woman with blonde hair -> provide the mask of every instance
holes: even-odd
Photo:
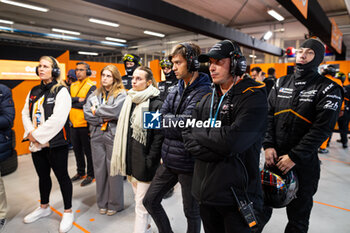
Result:
[[[155,112],[153,117],[158,118],[157,114],[162,106],[162,102],[159,96],[160,92],[157,88],[157,84],[149,67],[141,66],[134,71],[132,79],[132,89],[128,91],[128,94],[121,110],[115,138],[111,164],[111,175],[127,175],[129,182],[131,182],[135,197],[135,215],[134,233],[146,233],[151,232],[150,221],[151,218],[142,203],[144,195],[147,191],[150,184],[160,163],[160,153],[163,137],[159,129],[144,129],[143,120],[144,112]]]
[[[24,136],[24,140],[30,140],[30,145],[29,149],[32,153],[32,159],[39,178],[40,206],[24,218],[24,223],[31,223],[43,217],[49,216],[52,212],[49,203],[49,198],[52,185],[50,174],[52,168],[59,183],[64,203],[64,211],[59,230],[61,232],[68,232],[71,228],[74,220],[74,216],[71,208],[72,196],[72,184],[67,170],[68,152],[68,143],[66,135],[68,127],[68,117],[71,106],[71,98],[67,88],[61,78],[59,65],[56,59],[50,56],[44,56],[40,58],[38,67],[36,68],[36,72],[41,81],[40,85],[33,87],[27,96],[25,105],[22,111],[22,119],[25,131]]]
[[[110,176],[110,164],[113,146],[113,142],[120,112],[126,96],[120,73],[115,65],[108,65],[102,69],[101,74],[100,86],[94,93],[90,95],[83,109],[86,121],[89,123],[91,140],[92,156],[96,182],[96,192],[97,204],[100,214],[106,214],[109,216],[113,215],[124,208],[123,176]]]

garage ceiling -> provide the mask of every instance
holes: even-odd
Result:
[[[64,47],[74,50],[80,50],[97,51],[105,53],[124,53],[127,49],[150,54],[168,50],[176,43],[188,40],[195,40],[203,47],[210,47],[216,40],[177,28],[122,12],[86,2],[82,0],[59,0],[55,1],[43,0],[21,1],[21,2],[49,8],[49,12],[40,12],[6,4],[0,1],[0,19],[15,21],[13,25],[8,25],[0,23],[0,27],[8,27],[28,32],[28,33],[0,31],[0,43],[9,43],[15,41],[25,41],[24,43],[37,42],[47,45]],[[307,29],[294,19],[291,14],[274,0],[222,0],[218,1],[206,0],[164,0],[166,2],[206,18],[236,29],[253,36],[259,38],[268,30],[276,31],[274,35],[268,42],[280,47],[284,46],[283,41],[288,40],[304,39],[304,34],[308,33]],[[350,49],[350,18],[344,0],[319,0],[320,4],[328,16],[333,16],[344,35],[344,42]],[[52,27],[80,32],[79,38],[84,41],[78,41],[63,39],[56,39],[41,36],[51,32]],[[128,48],[108,45],[95,42],[105,41],[106,36],[127,40]],[[90,17],[114,22],[120,25],[116,28],[88,22]],[[267,9],[273,9],[286,18],[283,22],[279,22],[267,14]],[[159,38],[143,34],[144,29],[165,34],[165,38]]]

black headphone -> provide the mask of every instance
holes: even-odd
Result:
[[[232,76],[238,75],[236,76],[242,76],[246,71],[247,65],[246,58],[243,56],[239,47],[236,43],[231,41],[232,40],[224,40],[230,43],[231,43],[233,49],[234,50],[229,53],[231,61],[230,72]]]
[[[75,64],[78,65],[82,65],[80,64],[85,65],[86,69],[86,74],[88,77],[92,75],[92,70],[91,72],[90,65],[89,64],[82,61],[83,62],[79,62]]]
[[[53,78],[57,78],[59,77],[61,72],[59,67],[56,61],[56,59],[51,56],[46,56],[49,57],[52,61],[53,62],[51,75]],[[38,77],[39,76],[38,67],[37,65],[36,69],[36,73]]]
[[[184,46],[186,51],[186,55],[187,65],[188,72],[194,72],[199,70],[200,66],[200,64],[198,60],[198,55],[196,55],[196,54],[192,47],[189,43],[181,43],[180,45]]]

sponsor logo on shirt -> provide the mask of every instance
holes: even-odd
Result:
[[[285,88],[281,87],[279,90],[280,93],[291,94],[292,94],[293,90],[294,89],[289,88]]]
[[[332,82],[331,84],[326,87],[322,92],[324,94],[331,89],[334,85]]]

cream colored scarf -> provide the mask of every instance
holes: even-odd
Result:
[[[139,142],[144,145],[146,144],[147,134],[147,130],[143,128],[143,112],[149,110],[149,106],[150,98],[154,97],[159,95],[159,90],[153,86],[151,84],[146,90],[140,91],[129,90],[119,116],[117,127],[114,140],[113,149],[111,160],[111,176],[120,175],[126,176],[126,161],[127,141],[127,137],[129,125],[131,121],[131,127],[133,131],[132,137]],[[136,105],[130,118],[130,114],[131,108],[133,103],[137,104]]]

